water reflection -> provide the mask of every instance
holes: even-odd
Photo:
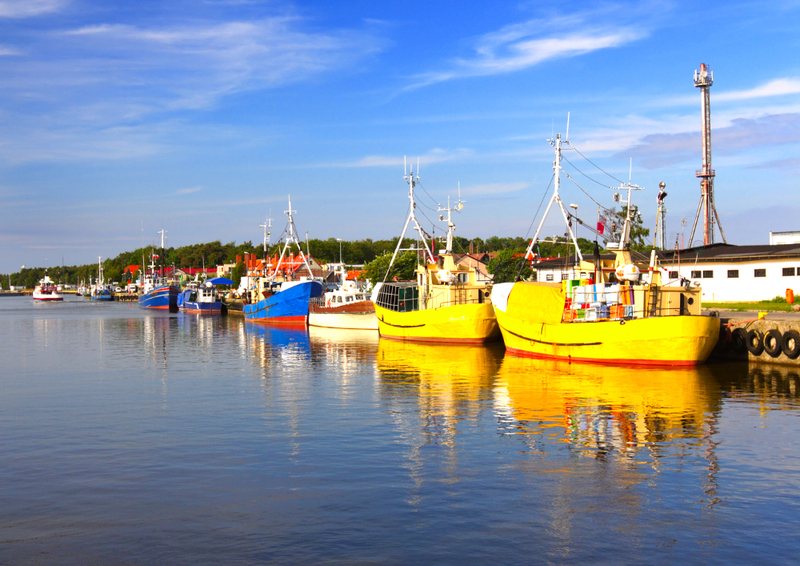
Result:
[[[761,411],[770,410],[797,409],[800,405],[800,367],[769,364],[755,364],[751,365],[732,363],[711,366],[727,398],[736,401],[747,401],[758,405]]]
[[[538,435],[546,434],[570,445],[577,453],[597,458],[606,458],[613,454],[626,458],[634,458],[643,448],[648,450],[646,458],[656,466],[664,444],[681,439],[708,439],[721,405],[721,391],[709,368],[673,369],[605,367],[506,356],[498,374],[497,393],[497,408],[502,427],[507,433]]]
[[[425,440],[453,444],[457,430],[456,425],[463,420],[474,420],[491,399],[493,380],[503,356],[502,349],[495,347],[446,345],[421,345],[389,340],[380,340],[377,355],[377,368],[380,376],[383,397],[388,400],[410,397],[417,401]]]
[[[289,376],[307,367],[310,356],[310,346],[308,334],[306,328],[282,327],[274,327],[246,322],[244,325],[252,358],[265,372],[265,377],[273,373]]]

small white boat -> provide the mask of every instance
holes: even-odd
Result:
[[[57,286],[46,274],[35,287],[33,293],[33,299],[36,301],[63,301],[63,296],[59,291]]]
[[[375,312],[374,305],[365,291],[361,290],[355,282],[350,280],[343,280],[339,287],[335,290],[327,292],[321,297],[310,300],[308,322],[309,326],[344,329],[355,329],[378,330],[378,322]]]

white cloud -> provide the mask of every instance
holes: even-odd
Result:
[[[196,187],[190,187],[178,189],[176,192],[179,195],[185,195],[197,193],[203,190],[202,187],[194,186]]]
[[[428,165],[439,163],[457,161],[464,159],[473,155],[472,151],[464,148],[452,150],[447,150],[439,148],[432,148],[427,153],[416,156],[366,156],[354,161],[339,163],[328,163],[318,164],[317,167],[350,168],[397,167],[405,159],[409,167],[413,166],[416,171],[418,165]]]
[[[490,76],[520,71],[551,60],[582,55],[601,50],[622,46],[647,36],[645,26],[641,24],[627,26],[616,22],[604,24],[596,13],[585,13],[542,20],[537,19],[507,26],[497,31],[486,34],[477,40],[472,57],[456,59],[447,69],[420,74],[408,89],[414,89],[451,80],[469,77]]]
[[[151,154],[157,145],[158,131],[169,124],[152,123],[163,119],[164,113],[203,110],[215,107],[222,98],[241,92],[273,88],[314,79],[324,74],[355,68],[354,64],[382,48],[369,30],[309,30],[303,19],[281,16],[259,20],[148,25],[102,24],[81,27],[66,31],[22,32],[26,53],[16,52],[13,44],[0,45],[0,75],[15,78],[4,83],[0,100],[8,121],[3,127],[25,134],[13,146],[0,147],[0,153],[13,162],[47,159],[76,159],[98,157]],[[137,134],[136,140],[126,134]]]
[[[771,97],[800,94],[800,79],[792,77],[775,79],[764,84],[747,90],[714,93],[713,100],[720,101],[741,101]]]
[[[59,11],[68,4],[68,0],[0,0],[0,18],[18,19],[38,16]]]

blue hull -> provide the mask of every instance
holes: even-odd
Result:
[[[306,325],[308,315],[310,298],[322,296],[323,286],[317,281],[307,281],[292,286],[276,293],[254,304],[242,306],[245,321],[272,324]]]
[[[114,296],[109,293],[102,293],[98,295],[92,295],[90,298],[91,301],[113,301],[113,297]]]
[[[222,312],[223,308],[221,301],[216,301],[211,303],[205,302],[201,303],[190,301],[185,301],[179,308],[185,312],[189,313],[210,314],[219,314]]]
[[[177,301],[179,290],[177,286],[164,286],[159,287],[148,293],[139,296],[138,303],[141,308],[168,310],[172,312],[177,311]]]

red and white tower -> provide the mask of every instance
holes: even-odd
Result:
[[[703,245],[714,244],[715,222],[718,227],[723,242],[727,242],[714,202],[714,182],[715,172],[712,167],[711,154],[711,126],[710,103],[710,88],[713,83],[713,74],[703,62],[694,74],[694,86],[701,89],[701,105],[702,123],[701,127],[702,145],[702,169],[696,172],[696,176],[701,180],[701,196],[688,244],[692,245],[700,216],[703,215]]]

